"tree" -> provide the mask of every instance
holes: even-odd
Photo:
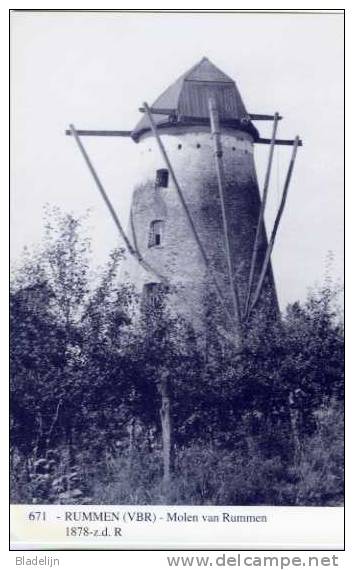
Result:
[[[168,298],[174,291],[163,291],[149,304],[135,292],[133,286],[118,281],[119,264],[125,252],[114,250],[102,270],[93,272],[90,259],[90,241],[84,234],[85,222],[55,210],[48,221],[45,239],[41,249],[25,257],[22,267],[16,270],[11,287],[11,423],[16,500],[27,502],[167,502],[237,504],[337,504],[341,497],[342,466],[341,429],[343,390],[343,328],[333,303],[333,289],[327,283],[323,289],[311,294],[305,304],[293,303],[280,320],[270,320],[266,311],[255,311],[247,328],[241,353],[219,332],[220,318],[215,300],[209,298],[208,329],[197,331],[169,307]]]

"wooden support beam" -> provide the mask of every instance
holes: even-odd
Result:
[[[276,236],[281,218],[285,205],[293,170],[298,147],[299,145],[299,137],[297,136],[294,141],[292,154],[286,178],[281,201],[274,224],[272,232],[266,252],[261,272],[254,296],[251,304],[249,314],[254,309],[260,296],[268,267]]]
[[[173,115],[176,114],[176,110],[175,109],[171,109],[157,108],[150,107],[150,110],[151,114],[169,115]],[[144,107],[140,107],[139,110],[140,112],[144,113],[146,112]]]
[[[251,261],[251,264],[245,305],[244,310],[244,317],[247,318],[253,283],[260,237],[264,221],[264,214],[267,200],[269,184],[274,152],[274,148],[279,118],[278,113],[275,113],[274,118],[272,135],[269,153],[268,161],[263,190],[255,237]]]
[[[111,137],[109,136],[118,137],[130,137],[132,131],[105,130],[76,130],[76,134],[79,136],[96,136]],[[69,129],[65,131],[66,135],[70,136],[74,133]]]
[[[169,372],[164,366],[160,366],[158,377],[157,377],[159,389],[161,396],[161,403],[160,414],[163,450],[163,471],[162,488],[166,504],[169,504],[169,498],[171,490],[170,486],[171,484],[172,463],[173,437],[171,410],[170,383]]]
[[[89,170],[104,201],[122,238],[130,254],[134,256],[143,267],[148,271],[152,273],[162,281],[162,282],[167,284],[167,279],[158,272],[147,262],[143,258],[139,252],[131,245],[130,241],[126,235],[115,210],[104,188],[92,163],[80,139],[78,132],[73,125],[70,125],[70,130],[87,165]]]
[[[174,184],[191,230],[196,241],[206,267],[211,275],[218,298],[223,309],[232,323],[234,323],[234,320],[225,303],[225,301],[214,271],[194,224],[193,220],[186,202],[183,193],[176,177],[175,173],[160,136],[149,107],[147,103],[144,103],[144,107],[147,114],[152,131],[154,135],[160,151]]]
[[[262,114],[258,114],[250,113],[249,116],[251,120],[258,121],[256,120],[263,121],[274,121],[275,116],[274,115]],[[279,115],[277,121],[282,120],[283,117]]]
[[[241,343],[242,337],[242,330],[240,308],[237,283],[233,280],[233,271],[231,257],[231,250],[229,234],[228,222],[226,213],[224,179],[225,181],[224,169],[222,157],[222,148],[220,134],[220,129],[219,116],[216,103],[214,99],[210,97],[209,102],[209,107],[211,131],[214,142],[215,156],[215,160],[220,200],[223,224],[225,247],[227,262],[229,277],[230,292],[234,310],[235,326],[236,331]]]
[[[276,139],[274,144],[276,145],[280,145],[293,146],[294,142],[294,140],[288,140],[280,139]],[[255,143],[264,144],[271,144],[271,139],[263,138],[259,138],[259,139],[255,141]],[[298,143],[297,146],[303,146],[302,140],[298,139]]]
[[[91,161],[79,137],[79,131],[76,131],[74,125],[70,125],[70,131],[75,140],[82,155],[90,171],[98,189],[121,235],[126,245],[128,250],[132,254],[136,253],[125,233],[119,219],[107,194],[103,186]]]
[[[169,115],[174,115],[177,113],[176,109],[172,109],[158,108],[150,107],[150,111],[152,114]],[[269,121],[273,121],[274,119],[274,115],[249,113],[248,116],[251,120]],[[140,107],[139,110],[140,112],[145,113],[145,111],[144,107]],[[283,118],[280,116],[278,116],[278,120],[280,120]],[[202,117],[199,117],[200,118],[198,119],[202,119]],[[194,118],[199,118],[197,117],[195,117]]]

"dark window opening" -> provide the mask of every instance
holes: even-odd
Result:
[[[168,186],[168,181],[169,173],[167,169],[158,169],[156,172],[156,186],[158,187],[162,187],[167,188]]]
[[[164,228],[164,222],[161,220],[155,220],[151,222],[150,227],[148,245],[148,247],[154,247],[162,245],[163,232]]]
[[[154,308],[156,309],[162,306],[163,300],[168,291],[167,287],[163,284],[158,282],[145,283],[143,287],[142,298],[142,303],[144,308]]]

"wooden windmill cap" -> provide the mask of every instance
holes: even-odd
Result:
[[[258,139],[258,132],[251,122],[237,87],[235,81],[218,68],[204,56],[200,61],[163,92],[153,104],[152,109],[164,110],[164,114],[154,114],[154,120],[158,128],[167,128],[173,126],[209,124],[209,98],[214,99],[219,113],[221,125],[249,132],[254,138]],[[148,117],[144,115],[132,132],[132,137],[137,143],[142,134],[150,130]]]

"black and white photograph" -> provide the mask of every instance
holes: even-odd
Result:
[[[338,507],[344,506],[344,167],[344,11],[288,13],[259,12],[59,11],[14,10],[10,15],[11,47],[11,136],[10,429],[10,481],[12,505],[68,505],[90,512],[90,506],[168,506],[171,518],[178,507],[242,507],[241,515],[249,507]]]

